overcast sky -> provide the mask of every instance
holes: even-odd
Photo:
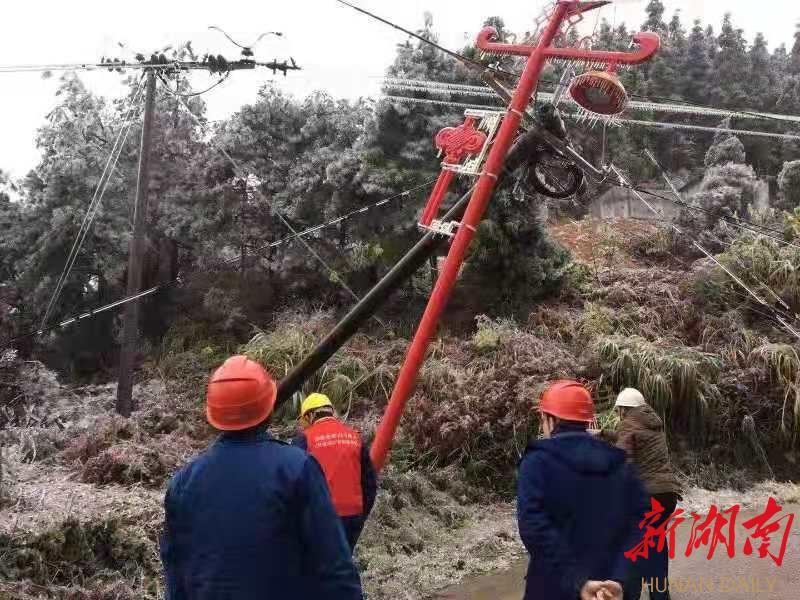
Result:
[[[194,49],[235,58],[239,51],[208,25],[218,25],[243,43],[251,43],[262,31],[284,31],[284,38],[266,37],[255,49],[257,59],[294,57],[303,70],[276,77],[264,70],[237,72],[224,84],[205,96],[212,120],[225,117],[245,103],[253,101],[259,87],[269,80],[300,97],[319,88],[335,96],[352,98],[377,94],[380,76],[393,57],[396,43],[405,40],[405,35],[331,0],[291,0],[287,2],[259,2],[252,0],[140,0],[136,3],[112,4],[98,0],[28,0],[3,3],[3,28],[0,38],[0,65],[65,63],[95,61],[104,55],[132,59],[116,46],[120,41],[136,52],[192,40]],[[526,31],[545,3],[541,0],[401,0],[350,0],[411,29],[421,27],[424,11],[432,12],[441,43],[456,50],[473,39],[485,17],[500,15],[512,31]],[[0,169],[19,177],[36,164],[38,153],[34,143],[35,131],[54,104],[58,76],[46,81],[34,73],[0,74]],[[791,44],[796,21],[800,20],[800,4],[795,0],[665,0],[668,18],[678,8],[687,27],[697,17],[717,28],[725,11],[733,12],[735,23],[744,29],[749,39],[758,31],[765,33],[772,47],[781,43]],[[599,16],[636,26],[643,22],[646,0],[617,0],[616,5],[603,8]],[[102,72],[80,74],[92,91],[111,96],[121,93],[118,75]],[[206,73],[192,74],[192,85],[199,90],[213,82]],[[595,17],[586,15],[590,30]]]

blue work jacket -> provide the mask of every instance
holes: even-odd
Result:
[[[363,600],[360,579],[339,519],[334,510],[323,474],[316,460],[303,451],[278,441],[265,432],[256,430],[242,433],[224,433],[208,450],[180,470],[171,480],[165,498],[165,526],[161,548],[169,600]]]

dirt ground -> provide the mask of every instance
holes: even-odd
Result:
[[[691,518],[678,527],[676,558],[671,562],[670,576],[672,585],[671,596],[673,600],[782,600],[796,596],[800,581],[800,504],[783,505],[783,514],[794,514],[795,518],[790,534],[783,563],[779,567],[768,557],[762,559],[744,555],[742,548],[748,532],[740,525],[749,518],[761,513],[762,509],[744,511],[738,515],[734,558],[729,558],[723,547],[718,547],[712,559],[708,559],[705,546],[685,557],[685,551],[691,535]],[[436,600],[517,600],[522,597],[527,560],[522,560],[506,571],[468,580],[435,596]]]

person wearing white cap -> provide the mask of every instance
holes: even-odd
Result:
[[[618,394],[615,405],[621,419],[617,432],[617,446],[626,451],[630,461],[636,466],[647,493],[664,508],[662,516],[652,527],[657,527],[671,516],[681,496],[681,488],[671,466],[663,420],[648,404],[639,390],[627,387]],[[669,551],[666,543],[661,552],[651,549],[648,559],[639,559],[635,566],[636,576],[624,589],[624,600],[639,600],[643,581],[648,585],[651,600],[669,600],[668,578]]]

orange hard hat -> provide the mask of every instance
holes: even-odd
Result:
[[[225,431],[236,431],[254,427],[268,418],[275,406],[277,391],[277,385],[270,375],[260,364],[240,354],[229,358],[213,373],[208,384],[206,400],[206,412],[208,422],[217,429]]]
[[[588,389],[578,382],[570,380],[561,380],[553,383],[543,392],[539,405],[540,412],[548,414],[563,420],[582,422],[591,422],[594,418],[594,405],[591,394]]]

